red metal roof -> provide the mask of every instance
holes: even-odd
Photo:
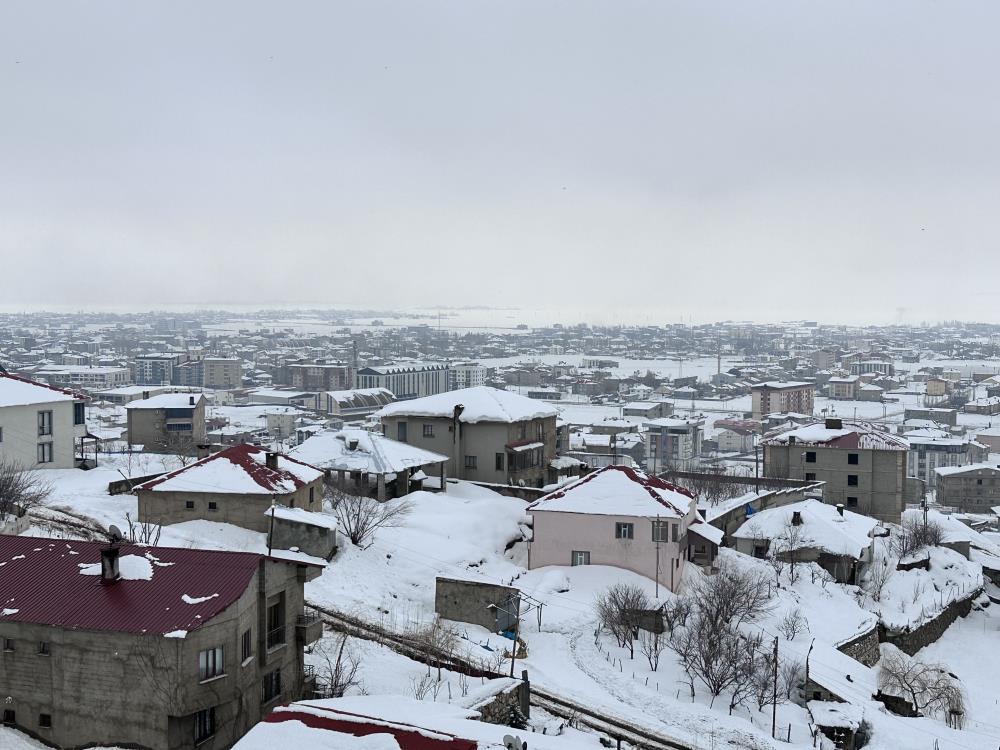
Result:
[[[532,506],[545,501],[561,498],[574,489],[592,480],[609,471],[619,471],[645,490],[654,500],[670,510],[677,512],[680,516],[684,516],[685,512],[670,503],[654,490],[660,489],[675,492],[694,499],[694,494],[686,488],[622,465],[609,465],[590,473],[578,480],[535,501]]]
[[[194,470],[212,461],[226,460],[243,469],[252,480],[269,492],[288,492],[281,484],[286,481],[292,482],[297,489],[303,487],[306,483],[294,473],[285,469],[270,469],[264,462],[256,460],[252,456],[260,456],[269,452],[263,448],[248,444],[242,444],[227,448],[180,469],[170,472],[134,488],[148,490],[163,482],[186,472]],[[287,461],[322,473],[321,469],[284,454],[280,454],[282,461]]]
[[[196,630],[235,602],[253,581],[263,555],[250,553],[123,545],[120,549],[122,571],[146,567],[142,560],[149,561],[150,580],[122,578],[112,583],[102,583],[101,575],[83,574],[81,568],[95,564],[100,570],[102,543],[43,538],[0,535],[0,629],[6,621],[43,624],[62,628],[156,634]],[[201,601],[190,603],[183,601],[185,596]],[[133,555],[139,560],[125,560]]]

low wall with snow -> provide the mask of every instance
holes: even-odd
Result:
[[[466,702],[469,707],[479,712],[481,721],[499,725],[509,725],[515,706],[525,718],[530,718],[530,686],[527,680],[501,678],[489,682],[482,689],[473,691]]]
[[[947,605],[941,613],[912,630],[901,632],[888,631],[880,625],[879,641],[891,643],[909,655],[913,655],[922,648],[937,641],[958,617],[965,617],[970,613],[974,600],[982,594],[982,589],[978,589],[964,598],[956,600]]]
[[[871,667],[878,663],[880,657],[879,644],[879,630],[877,626],[867,632],[837,646],[838,650],[866,666]]]
[[[532,502],[541,498],[548,494],[548,491],[540,488],[516,486],[475,481],[469,481],[469,483],[492,490],[502,495],[517,498],[528,502]]]

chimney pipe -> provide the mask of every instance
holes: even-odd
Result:
[[[836,506],[838,512],[840,516],[844,516],[844,506],[842,503],[838,503]]]
[[[102,583],[112,584],[120,578],[119,563],[119,547],[113,544],[108,547],[101,549],[101,577]]]
[[[797,526],[802,525],[802,519],[800,511],[793,511],[792,520],[792,525]]]
[[[194,406],[195,404],[195,395],[194,397],[193,395],[189,397],[189,405]]]
[[[265,456],[265,464],[267,468],[277,471],[278,469],[278,455],[276,452],[268,451]]]

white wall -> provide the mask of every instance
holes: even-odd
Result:
[[[0,445],[0,456],[18,461],[24,468],[74,468],[75,442],[79,434],[83,434],[85,426],[73,426],[73,401],[59,401],[32,405],[0,407],[0,427],[3,433]],[[48,436],[38,436],[38,411],[53,411],[52,434]],[[53,459],[52,463],[38,464],[38,443],[51,441],[53,446]]]

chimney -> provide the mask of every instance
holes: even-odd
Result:
[[[278,453],[270,451],[267,451],[265,457],[265,464],[267,468],[277,471],[278,469]]]
[[[802,519],[800,511],[793,511],[792,519],[791,522],[793,526],[798,526],[802,525]]]
[[[189,397],[189,405],[194,406],[195,404],[195,395],[194,397],[193,395]]]
[[[842,503],[838,503],[836,506],[838,512],[841,517],[844,515],[844,506]]]
[[[142,394],[142,399],[145,400],[149,399],[150,395],[149,391],[143,391]]]
[[[838,418],[827,418],[825,421],[825,428],[831,430],[838,430],[843,428],[843,424],[842,419]]]
[[[357,438],[352,438],[347,441],[347,446],[348,450],[353,451],[357,449],[359,442]]]
[[[109,546],[101,549],[101,577],[102,583],[110,584],[118,580],[120,576],[119,567],[119,548],[115,543]]]

